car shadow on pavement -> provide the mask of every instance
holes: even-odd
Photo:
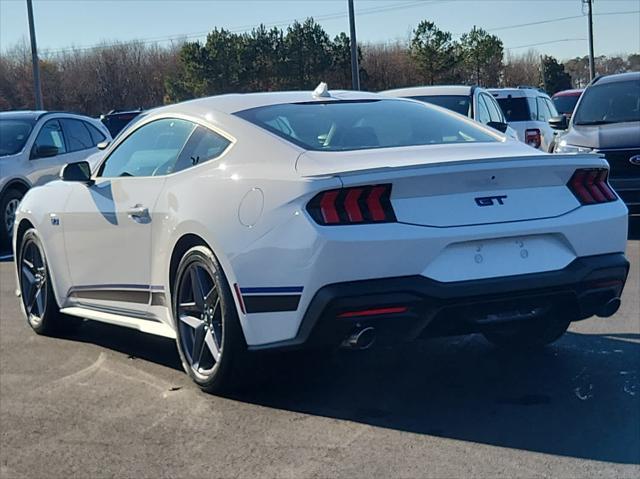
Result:
[[[571,333],[542,351],[527,353],[505,353],[492,347],[478,335],[427,340],[392,348],[374,348],[364,351],[338,351],[331,353],[296,352],[261,355],[254,379],[257,385],[227,396],[232,399],[261,406],[332,418],[408,432],[536,452],[624,464],[640,464],[640,334],[630,333],[606,335]],[[126,329],[89,321],[76,333],[65,339],[90,343],[181,371],[174,341]]]
[[[541,352],[526,354],[507,354],[494,349],[478,336],[431,340],[399,348],[340,353],[332,356],[301,354],[294,360],[285,356],[273,361],[270,376],[259,389],[233,395],[235,399],[268,407],[333,418],[415,433],[563,456],[627,464],[640,464],[640,335],[612,336],[568,333],[561,341]]]

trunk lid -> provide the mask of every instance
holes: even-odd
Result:
[[[579,207],[580,203],[566,185],[577,168],[603,168],[607,163],[597,155],[547,155],[526,146],[498,144],[482,145],[475,144],[472,148],[460,148],[472,145],[441,145],[429,147],[343,152],[305,152],[298,160],[298,171],[305,176],[338,176],[345,187],[392,183],[391,200],[398,222],[431,227],[454,227],[540,219],[560,216]]]

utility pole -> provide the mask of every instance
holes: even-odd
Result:
[[[358,53],[355,22],[354,9],[354,0],[348,0],[349,19],[350,29],[351,64],[352,82],[352,90],[360,90],[360,83],[358,59]]]
[[[592,81],[595,77],[595,61],[594,57],[593,34],[593,16],[592,12],[593,8],[593,0],[582,0],[583,4],[586,4],[588,9],[588,23],[589,45],[589,58],[590,80]]]
[[[42,95],[40,77],[39,61],[38,58],[33,14],[32,0],[27,0],[28,21],[29,25],[30,38],[32,58],[35,105],[36,110],[44,110]]]

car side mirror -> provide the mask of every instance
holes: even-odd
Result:
[[[569,124],[567,117],[563,115],[559,115],[561,116],[557,116],[551,117],[548,121],[548,122],[551,128],[555,130],[565,130],[568,128]]]
[[[33,151],[32,158],[36,159],[39,158],[47,158],[56,156],[60,152],[59,148],[54,145],[41,145],[36,147]]]
[[[80,162],[68,163],[62,168],[60,177],[63,181],[84,183],[88,185],[92,185],[93,181],[91,178],[91,171],[89,163],[85,160]]]
[[[106,141],[108,140],[104,141],[103,141],[97,144],[96,147],[100,150],[104,150],[110,145],[110,141]]]
[[[507,132],[508,125],[507,123],[501,122],[491,121],[487,123],[488,126],[497,130],[503,133]]]

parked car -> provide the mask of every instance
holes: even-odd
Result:
[[[24,195],[31,187],[43,184],[53,179],[57,179],[61,168],[64,164],[82,160],[97,151],[96,144],[112,140],[108,130],[99,122],[88,117],[69,113],[37,111],[15,111],[13,112],[0,112],[0,248],[9,247],[17,206]]]
[[[518,139],[517,134],[514,129],[510,127],[499,105],[488,91],[476,86],[419,86],[385,91],[380,93],[387,96],[402,98],[409,98],[443,107],[478,121],[495,129],[513,139]]]
[[[584,89],[573,89],[557,92],[551,97],[558,113],[565,116],[570,119],[577,103]]]
[[[516,130],[519,139],[531,146],[546,152],[551,151],[555,133],[548,123],[549,118],[559,115],[551,99],[546,93],[531,87],[489,89],[490,93],[496,98],[510,126]]]
[[[565,117],[557,117],[550,119],[551,126],[559,130],[569,130],[557,138],[556,153],[578,153],[593,152],[603,154],[610,166],[611,184],[627,205],[632,215],[640,215],[640,71],[599,77],[587,87],[579,101],[569,123]]]
[[[138,109],[134,110],[112,110],[107,113],[100,116],[100,120],[107,128],[114,139],[127,125],[128,125],[136,118],[143,113],[143,109]]]
[[[35,333],[46,334],[77,325],[73,318],[97,320],[175,339],[184,369],[202,389],[215,392],[231,388],[251,371],[255,351],[324,347],[368,348],[378,338],[381,343],[442,334],[482,332],[489,341],[507,348],[539,347],[560,338],[572,321],[596,315],[608,317],[617,311],[629,266],[624,254],[627,243],[627,209],[607,185],[607,161],[595,155],[548,156],[465,117],[435,106],[363,92],[329,92],[323,84],[316,91],[223,95],[158,108],[114,139],[94,174],[85,161],[66,165],[60,181],[29,191],[20,205],[14,237],[17,276],[23,313]]]

